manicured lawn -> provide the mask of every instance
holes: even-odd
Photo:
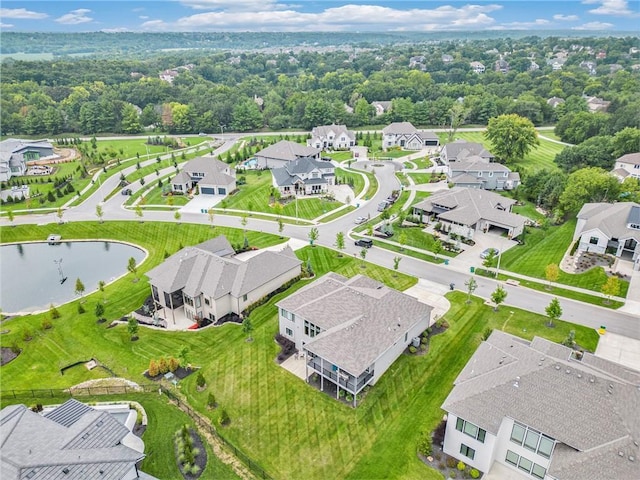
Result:
[[[333,159],[335,161],[340,162],[348,160],[353,158],[353,153],[349,151],[345,151],[325,152],[323,150],[322,155],[324,157],[329,157]]]
[[[390,158],[394,159],[399,158],[410,155],[416,152],[413,151],[398,150],[391,150],[387,151],[383,151],[375,152],[375,158],[371,158],[371,160],[387,158]]]
[[[431,178],[431,174],[429,173],[412,173],[408,172],[407,175],[412,178],[415,184],[420,184],[429,183],[429,182]]]
[[[424,169],[428,168],[432,166],[432,164],[428,157],[423,157],[417,159],[411,160],[417,167],[419,169]]]
[[[443,416],[439,407],[451,388],[453,380],[475,349],[485,328],[505,326],[508,331],[524,336],[542,335],[557,341],[566,337],[570,329],[576,329],[576,341],[590,350],[595,348],[598,336],[593,330],[560,322],[552,329],[544,328],[544,317],[509,307],[494,312],[477,298],[469,305],[464,304],[466,295],[456,291],[448,296],[453,306],[446,317],[452,328],[432,340],[429,354],[423,357],[402,355],[355,409],[335,401],[279,367],[274,361],[279,349],[272,339],[277,330],[277,312],[275,303],[309,282],[302,280],[251,313],[254,342],[246,342],[240,326],[231,325],[194,332],[169,332],[141,329],[138,342],[130,342],[124,325],[110,329],[96,323],[91,313],[77,315],[75,302],[67,307],[59,307],[63,317],[54,321],[54,328],[34,338],[17,359],[2,368],[2,388],[64,387],[93,377],[84,369],[62,376],[57,372],[59,366],[85,357],[89,352],[120,375],[139,382],[145,381],[141,375],[151,358],[176,354],[183,345],[189,348],[190,363],[201,366],[208,385],[206,392],[196,392],[194,374],[182,382],[182,390],[193,407],[215,420],[219,411],[207,412],[204,407],[209,390],[214,393],[219,403],[229,412],[231,424],[224,429],[224,435],[250,455],[275,478],[375,478],[392,477],[437,479],[441,476],[416,459],[416,443],[421,431],[433,429]],[[172,253],[178,242],[194,243],[211,230],[206,226],[121,223],[98,226],[97,223],[65,225],[64,238],[75,236],[110,238],[127,236],[150,250],[152,257],[143,264],[143,271],[161,261],[163,250],[168,247]],[[362,269],[360,260],[320,247],[305,247],[297,252],[299,258],[310,261],[317,276],[331,270],[348,276],[363,272],[400,290],[416,284],[416,279],[370,264]],[[130,311],[149,293],[144,280],[133,284],[130,276],[107,288],[107,317],[120,316],[118,309]],[[12,331],[0,337],[3,345],[18,337],[25,324],[38,326],[43,315],[33,315],[4,323],[3,327]],[[3,239],[44,238],[47,227],[2,228]],[[276,237],[257,234],[251,243],[264,245],[277,241]],[[236,241],[242,237],[242,231],[227,231],[217,226],[214,233],[227,233]],[[162,478],[176,478],[159,467],[150,472]],[[99,299],[94,294],[87,301],[88,312]]]
[[[340,210],[337,210],[333,213],[332,214],[325,217],[320,220],[321,223],[327,223],[341,217],[357,209],[356,208],[355,206],[350,205],[345,208]]]
[[[512,212],[525,216],[535,221],[539,221],[540,222],[545,221],[546,217],[535,209],[535,205],[531,202],[525,200],[524,205],[514,205],[512,208]]]
[[[145,205],[168,205],[168,196],[162,196],[162,190],[156,186],[151,189],[151,190],[145,197]],[[171,195],[173,205],[178,206],[182,206],[188,204],[189,198],[185,195]],[[166,179],[164,183],[166,184]]]
[[[352,189],[354,192],[354,198],[361,193],[364,188],[365,182],[361,174],[350,171],[340,168],[336,168],[335,171],[336,179],[339,183],[352,185]]]
[[[399,172],[395,172],[395,175],[398,180],[404,187],[407,187],[411,184],[408,180],[409,173]]]

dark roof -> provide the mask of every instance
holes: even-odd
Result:
[[[87,413],[93,410],[92,408],[74,399],[70,399],[62,405],[44,415],[47,418],[65,427],[69,427]]]
[[[303,145],[290,141],[282,140],[256,153],[255,156],[276,159],[286,161],[292,161],[302,157],[311,157],[319,154],[321,150],[316,148]]]

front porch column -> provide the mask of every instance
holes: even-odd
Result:
[[[321,391],[325,391],[323,390],[324,380],[324,374],[323,357],[319,357],[321,358],[321,371],[320,375],[321,383]]]

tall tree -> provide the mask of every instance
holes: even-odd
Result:
[[[499,305],[503,303],[507,297],[507,293],[502,286],[503,285],[498,285],[496,289],[491,295],[491,299],[494,304],[495,304],[494,311],[498,311]]]
[[[550,303],[545,309],[545,311],[549,319],[547,326],[552,327],[554,326],[554,322],[558,320],[562,315],[563,311],[557,298],[553,298]]]
[[[578,170],[571,174],[568,179],[567,184],[562,194],[559,199],[559,208],[563,214],[573,213],[577,213],[584,204],[590,202],[605,202],[617,199],[621,188],[620,184],[615,177],[608,172],[602,169],[593,167]]]
[[[611,302],[610,301],[611,297],[619,295],[620,291],[620,283],[617,277],[612,276],[607,278],[607,280],[601,288],[602,293],[607,296],[607,303]]]
[[[548,264],[545,268],[545,277],[549,284],[546,289],[551,289],[551,283],[555,282],[558,280],[560,271],[559,272],[559,268],[557,264]]]
[[[397,256],[393,258],[393,264],[394,272],[394,277],[397,277],[397,272],[399,268],[400,261],[402,260],[402,257]]]
[[[133,134],[138,133],[142,131],[142,127],[140,123],[138,113],[135,107],[131,104],[128,103],[123,106],[121,113],[122,117],[121,124],[121,129],[123,133],[129,134]]]
[[[85,287],[83,283],[80,278],[76,278],[75,289],[75,294],[81,297],[82,298],[85,291]]]
[[[138,271],[136,261],[134,257],[130,257],[128,260],[127,269],[129,272],[134,274],[134,282],[138,282]]]
[[[338,256],[342,258],[342,252],[345,248],[345,237],[344,232],[338,232],[336,235],[336,240],[335,245],[336,247],[339,251]]]
[[[529,119],[520,116],[516,114],[503,115],[490,119],[484,136],[491,142],[493,152],[500,159],[507,163],[524,158],[535,146],[539,145],[537,133],[533,124]]]
[[[317,228],[316,227],[312,227],[309,232],[308,234],[308,238],[311,246],[314,246],[314,243],[318,240],[319,236],[319,232]]]
[[[477,288],[478,286],[477,282],[474,277],[470,277],[465,283],[465,285],[467,288],[467,298],[466,303],[469,304],[471,303],[471,297]]]

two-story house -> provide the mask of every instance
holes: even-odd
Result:
[[[399,147],[406,150],[420,150],[426,147],[435,147],[439,146],[439,138],[434,132],[428,131],[419,131],[409,122],[394,122],[387,126],[382,131],[383,138],[382,143],[383,150],[394,147]]]
[[[332,162],[315,160],[310,158],[302,158],[293,161],[282,167],[271,170],[272,176],[272,183],[278,190],[283,197],[288,197],[296,195],[307,195],[327,193],[329,190],[329,186],[335,184],[335,168]]]
[[[618,158],[615,162],[614,169],[612,172],[620,181],[622,181],[629,176],[640,180],[640,153],[629,153]]]
[[[320,126],[314,127],[311,133],[311,138],[307,140],[307,146],[323,149],[348,149],[356,144],[356,137],[354,132],[347,129],[345,125],[337,125],[333,124],[326,126]]]
[[[224,236],[219,236],[195,246],[184,248],[147,273],[153,299],[159,316],[170,322],[175,319],[176,312],[194,321],[205,318],[215,321],[231,313],[240,315],[247,307],[276,290],[286,283],[300,276],[301,272],[301,262],[288,246],[279,252],[268,250],[262,251],[256,255],[244,260],[235,257],[235,251]]]
[[[6,181],[15,176],[21,176],[26,174],[27,170],[27,162],[40,160],[49,157],[56,157],[52,144],[45,140],[27,140],[10,138],[0,142],[0,181]]]
[[[470,62],[470,66],[474,73],[478,74],[482,74],[485,73],[485,69],[486,69],[485,65],[480,62],[476,61],[472,61],[474,62]]]
[[[236,189],[236,185],[235,170],[229,165],[212,156],[205,156],[201,157],[197,157],[189,161],[183,166],[181,171],[171,181],[171,185],[172,191],[185,194],[197,185],[201,194],[206,195],[227,195]]]
[[[440,153],[441,160],[446,163],[462,161],[472,156],[476,156],[481,158],[488,163],[496,160],[493,154],[484,148],[483,144],[472,142],[468,142],[464,140],[456,140],[445,145],[442,149]]]
[[[449,162],[448,167],[447,176],[448,182],[460,187],[477,188],[487,190],[510,190],[516,188],[520,183],[520,176],[518,172],[512,172],[509,168],[502,164],[495,162],[490,162],[483,158],[477,155],[471,155],[459,161]]]
[[[627,479],[637,478],[640,431],[637,413],[640,409],[640,373],[585,352],[581,360],[576,360],[572,349],[537,337],[530,342],[495,329],[490,337],[480,345],[454,382],[454,387],[441,407],[447,412],[443,451],[493,478],[554,480]]]
[[[283,140],[269,146],[258,152],[254,156],[257,162],[257,166],[261,168],[270,169],[282,167],[291,162],[303,158],[309,158],[319,160],[322,149],[311,146],[307,146],[285,140]]]
[[[279,311],[279,332],[295,343],[296,348],[306,357],[306,379],[315,374],[319,376],[322,391],[331,384],[338,395],[340,389],[352,394],[356,407],[356,395],[368,385],[374,385],[416,337],[429,327],[432,307],[366,276],[357,275],[349,279],[335,273],[328,273],[276,304]]]

